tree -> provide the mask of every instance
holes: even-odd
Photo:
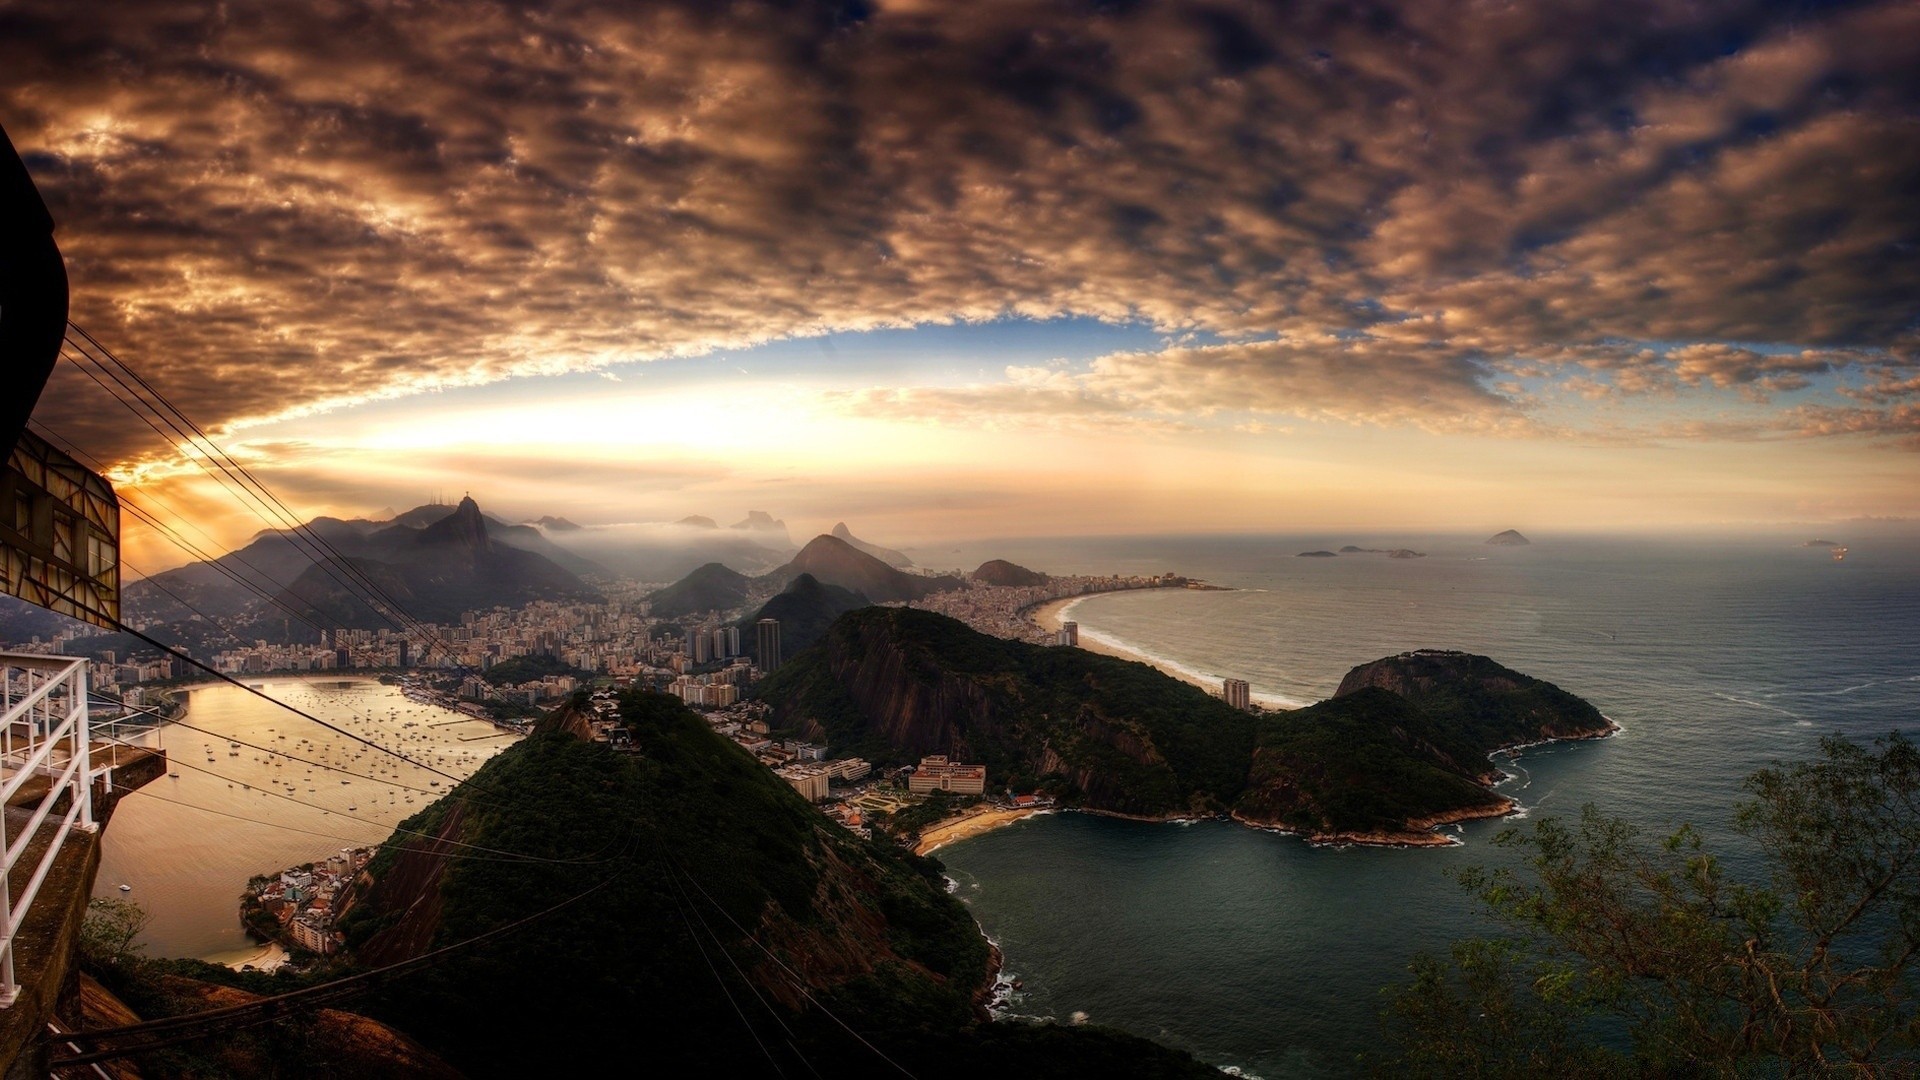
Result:
[[[1511,932],[1508,937],[1459,944],[1448,961],[1425,956],[1414,962],[1412,983],[1391,992],[1385,1019],[1399,1056],[1382,1069],[1400,1075],[1807,1075],[1920,1069],[1920,750],[1897,732],[1867,748],[1838,737],[1823,739],[1819,760],[1761,769],[1748,778],[1734,822],[1764,853],[1771,872],[1767,881],[1737,882],[1690,826],[1650,845],[1637,827],[1587,807],[1574,825],[1551,819],[1504,832],[1495,842],[1526,853],[1519,868],[1467,871],[1460,878]]]
[[[144,946],[135,944],[135,940],[145,929],[150,919],[149,912],[136,902],[114,897],[97,897],[90,900],[82,925],[78,945],[82,961],[96,968],[127,966],[140,959],[139,954]]]

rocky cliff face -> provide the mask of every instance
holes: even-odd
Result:
[[[863,713],[874,719],[869,730],[908,757],[942,752],[963,760],[976,760],[989,743],[1002,736],[986,689],[980,682],[919,664],[902,642],[864,626],[850,634],[830,635],[826,647],[826,664],[831,675]],[[812,725],[818,734],[826,734],[815,721]]]
[[[1073,649],[1046,649],[979,635],[946,617],[908,609],[866,608],[840,617],[812,653],[794,659],[759,689],[775,707],[775,721],[826,741],[841,754],[861,754],[880,764],[907,764],[934,752],[988,766],[990,788],[1046,784],[1091,808],[1148,816],[1222,810],[1244,782],[1253,721],[1195,688],[1167,679],[1147,667]]]

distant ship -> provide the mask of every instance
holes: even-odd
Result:
[[[1837,546],[1832,549],[1831,555],[1834,561],[1843,561],[1849,550],[1843,546]]]

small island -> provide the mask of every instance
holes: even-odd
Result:
[[[1389,549],[1364,548],[1354,545],[1345,545],[1339,549],[1338,554],[1381,554],[1393,559],[1409,559],[1426,557],[1426,553],[1404,548]],[[1330,553],[1301,553],[1304,554],[1332,554]]]
[[[1333,558],[1338,556],[1335,552],[1323,550],[1317,550],[1315,551],[1307,551],[1298,553],[1296,557],[1319,558]]]
[[[1487,545],[1500,546],[1529,546],[1531,541],[1515,529],[1509,529],[1494,535],[1483,542]]]

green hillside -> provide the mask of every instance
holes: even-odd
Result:
[[[583,900],[384,990],[368,1009],[475,1075],[545,1075],[561,1061],[640,1061],[660,1075],[766,1075],[771,1057],[789,1075],[881,1075],[883,1053],[923,1077],[976,1075],[981,1067],[1023,1066],[1049,1076],[1141,1075],[1214,1076],[1179,1054],[1118,1033],[981,1023],[974,1000],[989,978],[990,949],[965,909],[943,889],[937,864],[855,836],[828,821],[770,772],[670,697],[637,693],[621,703],[639,752],[626,754],[557,733],[533,736],[492,761],[460,789],[402,826],[467,843],[450,857],[390,842],[370,867],[374,879],[344,920],[356,956],[366,964],[389,962],[505,925],[593,889]]]

